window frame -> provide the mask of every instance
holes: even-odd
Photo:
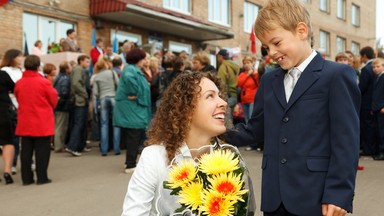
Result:
[[[337,0],[337,18],[344,20],[346,20],[346,0]]]
[[[115,32],[116,32],[116,36],[118,41],[118,44],[122,43],[123,41],[128,40],[134,43],[137,43],[137,45],[142,45],[142,37],[141,35],[129,32],[112,29],[110,29],[110,41],[113,46],[115,36]],[[133,39],[135,40],[132,40]]]
[[[185,51],[190,54],[192,54],[192,46],[191,44],[183,43],[175,41],[170,40],[168,44],[168,50],[174,52],[179,53],[184,50]],[[184,47],[180,49],[175,49],[175,47]]]
[[[337,36],[336,39],[336,49],[337,53],[344,52],[346,51],[346,38],[339,36]],[[341,44],[341,48],[340,46]]]
[[[361,20],[360,6],[356,5],[357,4],[352,3],[351,12],[351,21],[352,25],[356,27],[360,27],[360,18]]]
[[[330,33],[326,31],[322,30],[320,30],[319,37],[319,50],[323,48],[322,53],[328,56],[330,55]],[[322,46],[323,41],[322,40],[322,35],[323,35],[327,36],[325,38],[325,47]]]
[[[351,52],[356,56],[360,55],[359,54],[360,48],[360,43],[356,42],[357,41],[352,41],[351,44]]]
[[[208,19],[210,22],[218,24],[229,27],[231,22],[231,18],[230,13],[231,15],[231,9],[230,5],[232,0],[208,0]],[[217,4],[225,2],[226,1],[227,5],[226,11],[223,12],[224,13],[221,13],[223,8],[221,7],[225,7],[220,4],[219,6],[214,5]],[[216,20],[215,17],[215,12],[220,12],[219,16],[220,16],[219,20]],[[227,22],[223,21],[223,14],[226,12],[226,21]],[[211,13],[214,12],[214,14]]]
[[[186,14],[190,15],[191,13],[191,0],[163,0],[163,7],[171,10]],[[187,4],[187,11],[185,11],[183,7],[184,5],[184,1],[188,1]],[[180,6],[179,7],[175,6],[174,7],[176,1],[178,2]]]
[[[61,29],[61,25],[66,24],[72,25],[72,26],[68,28],[73,28],[76,32],[77,26],[76,22],[71,22],[71,21],[54,18],[42,15],[27,12],[23,12],[22,18],[23,40],[23,50],[25,50],[26,39],[25,36],[30,39],[27,39],[28,51],[30,52],[34,46],[35,41],[40,40],[42,41],[43,45],[42,50],[43,52],[48,54],[48,47],[52,42],[56,42],[58,44],[60,43],[60,39],[63,38],[67,38],[66,32],[68,29],[65,30]],[[54,28],[54,33],[55,35],[53,39],[47,38],[50,39],[48,43],[44,39],[44,35],[46,35],[46,28],[43,27],[43,23],[44,21],[48,21],[48,23],[54,23],[55,27]],[[25,25],[31,26],[25,22],[30,21],[30,18],[26,18],[26,16],[31,16],[36,17],[37,23],[36,28],[36,34],[31,37],[30,32],[26,32]]]
[[[243,14],[244,20],[244,32],[249,33],[251,33],[252,29],[252,27],[254,24],[257,16],[260,9],[260,6],[251,2],[246,2],[248,1],[244,2],[244,16]],[[253,21],[251,23],[253,25],[248,25],[250,24],[250,17],[254,17]],[[254,14],[248,14],[249,11],[251,11],[252,9],[253,13],[256,12],[256,13]],[[249,9],[248,11],[247,9],[248,7]],[[255,10],[256,8],[256,11]]]
[[[330,4],[329,0],[320,0],[319,3],[319,10],[323,12],[330,13]],[[327,4],[325,6],[325,8],[323,8],[323,4]]]

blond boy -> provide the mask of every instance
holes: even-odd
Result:
[[[237,125],[238,130],[229,132],[229,141],[237,145],[244,145],[264,141],[264,149],[262,165],[262,187],[261,208],[265,216],[277,215],[334,216],[344,215],[348,212],[352,212],[352,203],[354,195],[355,182],[359,153],[359,123],[360,93],[356,83],[356,75],[353,69],[349,66],[325,60],[320,54],[311,48],[312,31],[309,13],[297,0],[270,0],[258,14],[254,29],[257,36],[270,57],[281,66],[264,75],[255,98],[254,110],[251,118],[246,125]]]

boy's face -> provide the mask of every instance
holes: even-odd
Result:
[[[284,70],[288,70],[301,64],[310,54],[312,50],[308,41],[308,30],[307,25],[301,22],[297,26],[294,32],[289,31],[280,27],[269,31],[259,36],[260,41],[262,42],[262,46],[267,49],[269,56],[281,66]]]
[[[339,63],[349,65],[349,59],[347,58],[340,58],[336,61]]]
[[[382,72],[384,72],[384,65],[380,63],[376,63],[378,64],[372,64],[372,68],[376,75],[378,75]]]

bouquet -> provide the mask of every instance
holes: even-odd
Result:
[[[179,206],[172,215],[198,215],[221,216],[228,216],[232,215],[241,216],[253,215],[255,209],[252,185],[247,170],[238,150],[234,147],[228,144],[220,145],[216,143],[216,145],[206,146],[196,150],[190,150],[191,154],[200,155],[196,158],[192,158],[184,157],[180,160],[172,162],[169,168],[168,178],[163,185],[164,189],[168,189],[171,196],[175,196]]]
[[[54,42],[52,42],[51,45],[48,46],[48,53],[56,53],[60,52],[60,48],[59,44],[58,44]]]

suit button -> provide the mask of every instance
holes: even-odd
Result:
[[[287,138],[282,138],[281,141],[281,143],[286,144],[288,142]]]
[[[281,120],[285,123],[287,123],[289,121],[289,117],[286,116]]]
[[[284,164],[288,161],[284,158],[283,159],[282,158],[280,162],[282,163],[280,164]]]

